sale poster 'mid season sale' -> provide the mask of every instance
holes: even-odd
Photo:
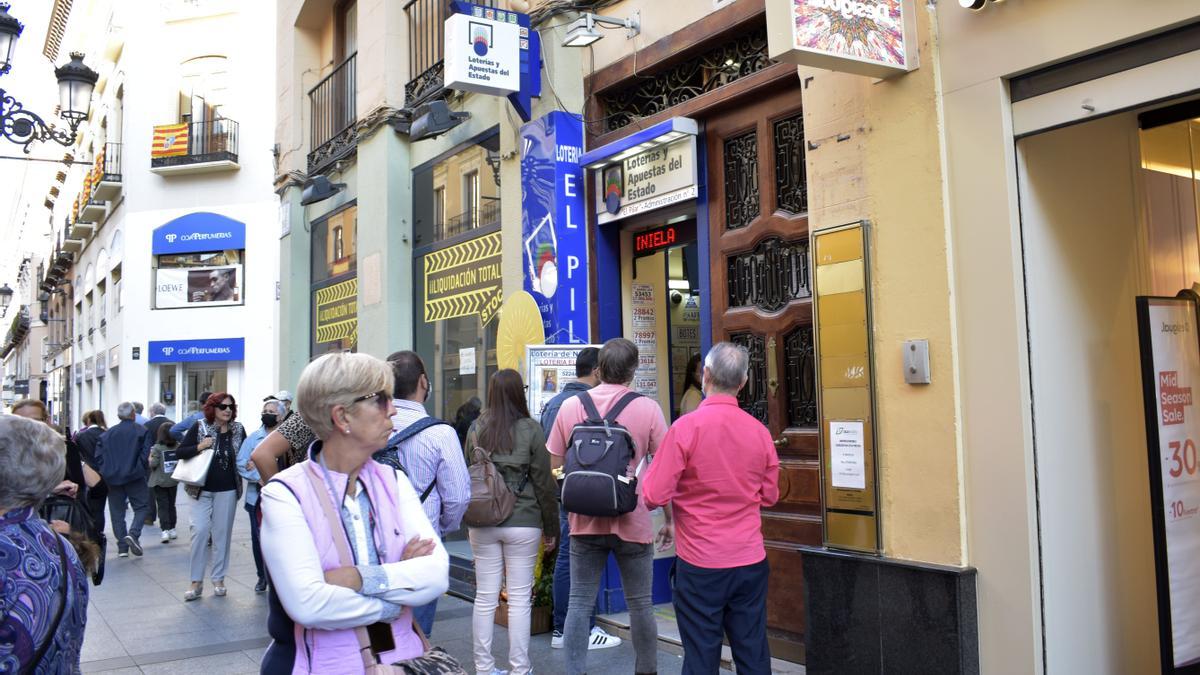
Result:
[[[1200,576],[1195,574],[1194,561],[1200,559],[1200,467],[1196,444],[1200,441],[1200,415],[1193,392],[1200,384],[1200,350],[1196,336],[1197,321],[1194,304],[1188,301],[1148,305],[1157,407],[1158,453],[1160,465],[1171,614],[1173,652],[1176,666],[1200,661]]]

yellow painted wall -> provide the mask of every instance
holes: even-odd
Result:
[[[953,319],[950,301],[951,270],[945,221],[936,74],[930,63],[930,17],[923,7],[917,11],[923,66],[910,74],[884,81],[802,67],[806,137],[818,146],[807,153],[811,226],[814,230],[869,219],[878,429],[878,462],[884,555],[891,557],[952,565],[965,563],[962,490]],[[903,379],[901,346],[906,339],[929,339],[932,385],[907,385]]]

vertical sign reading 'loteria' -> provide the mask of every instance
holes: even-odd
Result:
[[[588,253],[583,174],[580,159],[583,152],[583,126],[580,117],[556,111],[523,126],[521,130],[522,214],[522,259],[525,276],[524,288],[535,299],[542,317],[546,342],[552,344],[586,344],[590,337],[589,320]]]
[[[915,33],[915,15],[911,0],[767,0],[768,54],[773,59],[843,72],[882,78],[910,71],[917,67],[917,51]]]
[[[1195,562],[1200,559],[1200,459],[1197,455],[1197,444],[1200,440],[1200,410],[1196,409],[1193,392],[1200,383],[1200,340],[1197,329],[1197,308],[1194,298],[1138,298],[1139,331],[1142,351],[1143,387],[1145,396],[1160,617],[1160,638],[1164,671],[1200,664],[1200,575],[1196,575]]]

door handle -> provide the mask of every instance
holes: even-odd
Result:
[[[779,379],[776,349],[776,339],[772,335],[767,341],[766,349],[767,369],[767,385],[773,398],[776,394],[779,386]]]
[[[782,436],[779,438],[774,440],[775,447],[779,448],[783,448],[789,446],[789,440],[786,436]]]

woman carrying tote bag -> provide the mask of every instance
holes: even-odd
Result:
[[[212,580],[216,597],[225,596],[227,592],[224,580],[229,561],[231,536],[237,504],[241,491],[241,480],[236,467],[237,452],[246,436],[244,428],[236,421],[237,407],[234,398],[229,394],[222,392],[210,396],[203,407],[204,417],[190,428],[176,451],[176,457],[183,463],[211,449],[211,458],[193,515],[195,529],[192,535],[190,554],[191,586],[184,596],[187,602],[201,597],[208,554],[208,540],[212,538]]]
[[[517,498],[510,517],[493,527],[470,527],[469,534],[476,570],[477,585],[473,617],[473,648],[476,672],[486,675],[499,672],[491,651],[494,622],[502,578],[506,579],[509,605],[508,615],[509,662],[513,675],[524,675],[532,670],[529,655],[533,574],[541,543],[548,550],[554,549],[560,529],[555,483],[550,470],[550,460],[541,426],[530,417],[525,399],[525,388],[520,374],[510,368],[493,374],[488,390],[487,406],[468,432],[465,446],[470,452],[479,447],[490,453],[490,459]]]

